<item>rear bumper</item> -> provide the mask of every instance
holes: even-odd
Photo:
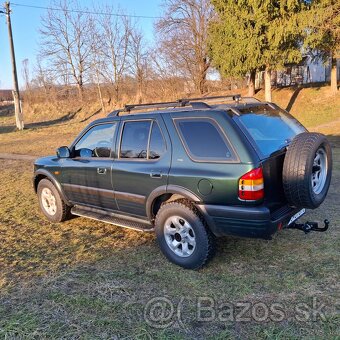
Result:
[[[260,238],[269,239],[276,231],[285,227],[288,223],[291,217],[301,209],[284,206],[272,213],[266,206],[250,207],[238,207],[209,205],[200,205],[201,210],[205,215],[210,228],[216,236],[231,235],[247,237]]]

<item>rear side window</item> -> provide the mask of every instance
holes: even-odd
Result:
[[[122,134],[120,152],[120,158],[131,159],[139,159],[158,160],[166,151],[166,145],[158,123],[156,121],[146,120],[141,121],[131,121],[125,122]]]
[[[264,157],[268,157],[274,152],[288,145],[296,135],[307,130],[295,119],[284,111],[273,109],[268,106],[256,106],[246,109],[240,110],[241,114],[237,119],[242,123]]]
[[[175,119],[175,125],[180,135],[185,148],[191,158],[197,161],[228,161],[235,160],[235,157],[227,140],[226,137],[217,123],[213,120],[209,118],[189,118],[187,119]]]
[[[165,153],[166,149],[165,141],[164,140],[160,129],[157,123],[153,121],[150,139],[149,152],[149,159],[157,159],[159,158]]]
[[[121,143],[120,158],[121,158],[147,159],[147,151],[151,121],[133,121],[131,122],[125,122],[122,137]]]

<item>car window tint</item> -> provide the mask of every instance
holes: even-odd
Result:
[[[294,118],[283,111],[270,108],[270,107],[262,105],[243,109],[240,110],[241,114],[237,119],[241,122],[252,138],[264,157],[268,157],[274,152],[288,145],[294,138],[298,134],[307,130]]]
[[[225,137],[217,124],[213,120],[206,118],[197,118],[193,119],[176,119],[175,121],[185,146],[189,154],[194,160],[207,161],[229,160],[233,157],[231,150]]]
[[[86,132],[77,143],[74,148],[76,156],[80,156],[84,157],[85,154],[89,158],[92,154],[92,157],[110,157],[113,145],[113,139],[117,123],[111,123],[109,124],[103,124],[95,126]]]
[[[151,121],[135,121],[133,122],[125,122],[121,141],[120,158],[130,158],[143,159],[147,158],[147,150]]]
[[[165,153],[166,149],[165,141],[164,140],[160,129],[158,123],[154,122],[152,126],[151,137],[150,135],[149,155],[149,159],[157,159],[159,158]]]

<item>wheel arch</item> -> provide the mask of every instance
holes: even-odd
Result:
[[[146,202],[146,209],[147,215],[150,220],[153,220],[162,203],[169,201],[173,201],[179,199],[186,199],[194,204],[198,204],[202,202],[201,198],[189,190],[183,187],[175,185],[167,185],[169,186],[164,185],[159,187],[152,191],[148,198]]]
[[[33,181],[33,185],[35,193],[37,193],[37,191],[38,185],[41,180],[46,178],[46,179],[50,180],[58,191],[61,196],[63,200],[66,204],[70,205],[70,204],[62,189],[61,185],[57,180],[50,172],[45,169],[37,169],[39,170],[35,171]]]

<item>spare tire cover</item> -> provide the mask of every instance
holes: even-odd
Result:
[[[283,171],[283,186],[286,198],[289,204],[296,207],[315,209],[323,202],[327,194],[331,180],[332,166],[332,156],[330,143],[325,136],[319,133],[313,133],[305,132],[296,136],[288,147],[284,160]]]

